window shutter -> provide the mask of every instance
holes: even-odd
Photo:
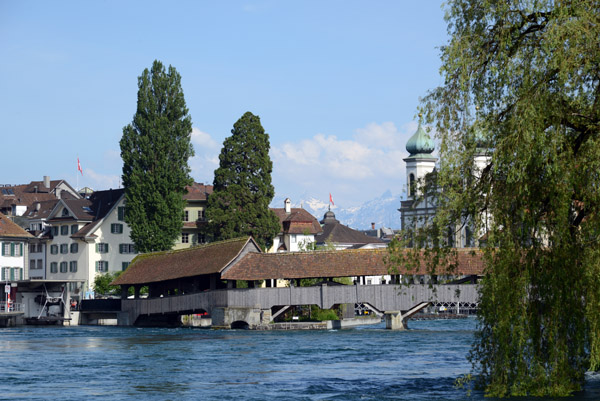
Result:
[[[5,243],[1,243],[0,246],[1,244],[2,252],[2,256],[5,256]]]
[[[13,243],[11,243],[11,247],[10,256],[15,256],[15,244]],[[12,277],[12,274],[11,275]]]
[[[97,243],[95,244],[96,252],[97,254],[99,251],[99,244]]]
[[[95,271],[98,272],[99,266],[99,261],[96,261],[95,264]]]
[[[15,271],[15,269],[14,268],[10,268],[10,281],[14,281]]]
[[[21,268],[19,268],[19,280],[23,280],[23,269]]]
[[[18,244],[20,245],[20,256],[23,256],[23,243]]]

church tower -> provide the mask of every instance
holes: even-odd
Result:
[[[406,149],[409,153],[409,157],[403,159],[406,164],[406,172],[407,200],[401,202],[401,206],[400,210],[402,229],[415,228],[422,226],[435,215],[436,207],[434,198],[430,196],[426,193],[422,193],[422,187],[425,183],[425,179],[428,174],[434,172],[437,160],[432,154],[434,150],[434,143],[430,136],[426,133],[422,126],[421,115],[419,115],[419,123],[417,131],[406,143]]]
[[[419,186],[423,185],[427,174],[434,171],[437,159],[431,155],[434,150],[434,142],[422,127],[421,118],[419,114],[419,123],[418,128],[414,135],[406,142],[406,149],[409,153],[409,157],[403,159],[406,163],[407,191],[408,199],[414,200],[420,194],[420,190]]]

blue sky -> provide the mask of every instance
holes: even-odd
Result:
[[[197,1],[162,2],[150,1],[0,1],[0,128],[3,149],[0,161],[0,184],[19,184],[42,179],[43,175],[67,180],[74,185],[103,189],[119,187],[122,164],[119,145],[123,127],[130,123],[136,108],[137,78],[156,58],[178,70],[194,129],[192,137],[196,155],[190,162],[194,180],[211,184],[223,141],[229,134],[234,123],[248,110],[260,116],[263,127],[270,134],[274,184],[277,197],[289,196],[294,203],[311,196],[326,202],[331,192],[337,207],[351,207],[377,197],[387,190],[397,195],[405,191],[404,162],[406,141],[416,129],[415,119],[420,97],[441,83],[439,49],[448,39],[440,1],[235,1],[219,2]],[[78,156],[85,174],[78,176],[75,165]]]

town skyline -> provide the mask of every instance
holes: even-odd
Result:
[[[43,175],[99,190],[119,187],[122,164],[118,143],[124,126],[130,123],[136,107],[137,77],[157,59],[174,66],[182,76],[182,85],[193,124],[192,140],[196,154],[190,161],[193,180],[211,185],[222,144],[237,119],[247,110],[259,115],[270,140],[276,198],[289,197],[296,203],[307,194],[326,203],[331,192],[336,206],[346,208],[360,205],[389,191],[398,196],[404,189],[405,142],[415,131],[419,97],[439,84],[439,47],[447,40],[440,2],[416,5],[385,2],[367,6],[357,2],[324,4],[313,2],[296,5],[259,1],[218,5],[182,2],[177,9],[142,8],[141,3],[79,4],[71,1],[57,5],[5,2],[1,5],[0,48],[4,61],[0,71],[5,78],[2,84],[4,96],[0,101],[0,126],[6,139],[17,138],[23,149],[6,153],[1,163],[3,170],[12,172],[0,184],[20,184],[40,179]],[[76,170],[78,157],[84,174]]]

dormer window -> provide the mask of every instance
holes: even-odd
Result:
[[[69,212],[67,208],[64,208],[62,211],[62,215],[63,217],[68,216],[69,216]]]

